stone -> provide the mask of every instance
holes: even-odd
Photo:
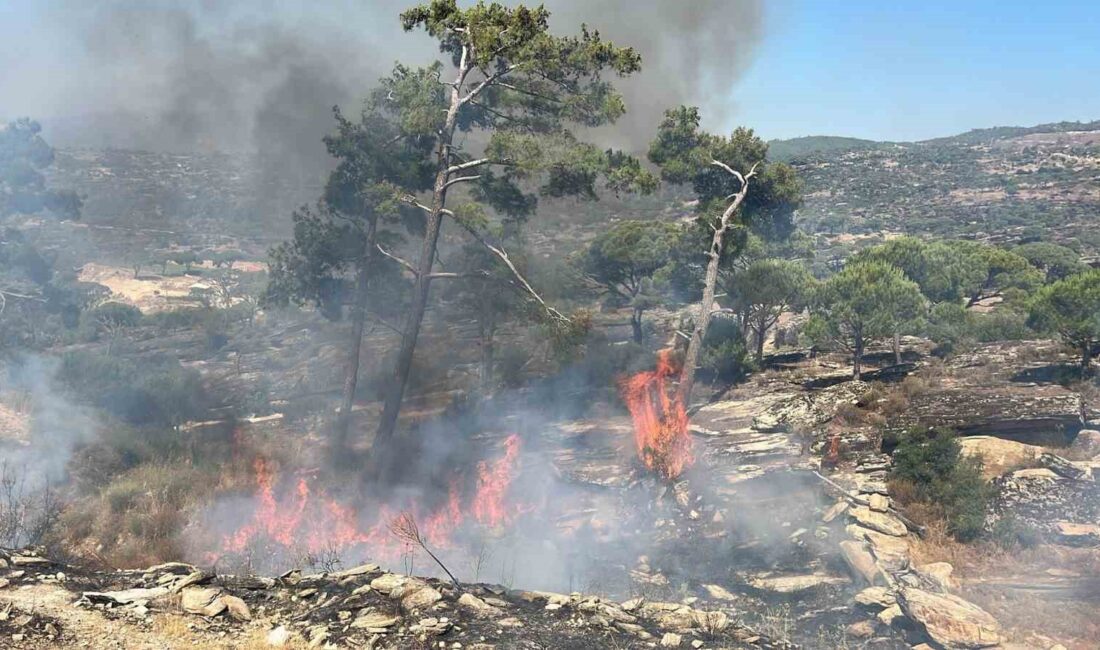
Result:
[[[169,589],[164,587],[156,587],[154,588],[139,588],[121,591],[105,592],[83,592],[82,597],[90,602],[97,603],[111,603],[119,605],[124,605],[144,600],[147,601],[163,596],[169,593]]]
[[[1009,471],[1035,462],[1042,452],[1041,447],[991,436],[965,436],[958,439],[963,456],[981,458],[983,465],[982,474],[988,481]]]
[[[839,543],[842,556],[853,576],[870,586],[883,585],[888,584],[885,575],[870,552],[864,546],[863,542],[852,540],[846,540]]]
[[[284,626],[281,625],[269,631],[266,637],[266,642],[268,646],[275,647],[285,647],[290,640],[291,636],[290,631]]]
[[[1078,523],[1063,521],[1058,521],[1053,524],[1055,534],[1064,542],[1077,546],[1088,546],[1100,544],[1100,525],[1084,523]]]
[[[846,635],[854,638],[865,639],[872,637],[875,633],[873,622],[866,620],[853,623],[846,627]]]
[[[386,573],[379,577],[372,580],[370,583],[371,588],[381,593],[389,595],[394,590],[404,586],[412,580],[408,577],[390,573]]]
[[[899,604],[905,614],[922,627],[931,639],[948,650],[992,647],[1000,644],[1003,639],[1000,626],[992,616],[976,605],[956,596],[948,594],[937,594],[913,588],[903,588],[899,596]]]
[[[625,601],[620,604],[621,609],[628,612],[636,610],[640,607],[645,603],[645,599],[640,597]]]
[[[881,566],[888,572],[900,572],[909,566],[909,548],[905,537],[899,537],[888,535],[852,524],[845,529],[852,538],[865,540],[869,542],[872,553]]]
[[[399,616],[377,612],[364,610],[351,624],[351,627],[371,631],[380,631],[383,633],[395,625],[401,620]]]
[[[412,611],[425,608],[443,599],[442,594],[437,590],[429,586],[425,585],[417,589],[409,592],[401,598],[401,607],[407,611]]]
[[[469,593],[463,593],[458,600],[458,605],[472,612],[475,616],[484,617],[495,616],[501,612],[498,608],[488,604],[483,600]]]
[[[230,595],[222,595],[220,599],[230,617],[238,621],[247,621],[251,620],[251,613],[249,607],[241,598]]]
[[[718,600],[729,601],[733,601],[737,599],[737,596],[718,584],[705,584],[701,586],[711,598]],[[624,602],[624,609],[626,609]]]
[[[222,595],[221,588],[188,587],[181,592],[181,608],[186,612],[210,617],[215,616],[225,610],[226,606],[218,597]]]
[[[0,578],[0,589],[6,588],[10,583],[9,579],[4,578]]]
[[[888,511],[890,502],[889,498],[880,494],[875,493],[868,497],[869,507],[873,512],[884,513]]]
[[[705,644],[702,640],[696,639],[691,642],[691,647],[697,650],[698,650],[704,646]]]
[[[933,585],[939,590],[945,592],[950,591],[954,585],[951,575],[953,571],[953,567],[950,563],[944,562],[936,562],[914,567],[914,571],[925,580]]]
[[[45,566],[53,563],[48,559],[35,556],[25,556],[15,555],[11,557],[11,563],[15,566]]]
[[[782,594],[792,594],[831,585],[847,584],[851,581],[847,578],[822,574],[809,574],[805,575],[783,576],[763,578],[755,578],[749,581],[750,585],[757,589]]]
[[[843,514],[849,509],[850,505],[847,501],[839,501],[829,508],[822,516],[822,521],[825,523],[830,523],[842,514]]]
[[[501,627],[508,628],[521,628],[525,626],[518,618],[512,617],[508,617],[496,621],[496,624]]]
[[[900,537],[907,535],[908,531],[904,523],[894,516],[888,513],[874,511],[866,507],[855,507],[848,512],[861,526],[886,534]]]
[[[897,600],[895,595],[887,588],[879,586],[875,586],[866,588],[855,595],[854,600],[857,604],[867,607],[883,609],[888,608],[896,604]]]
[[[895,604],[883,609],[876,617],[882,624],[889,627],[898,619],[904,617],[903,612],[899,605]]]
[[[680,647],[682,640],[682,636],[676,633],[668,632],[663,635],[663,636],[660,642],[660,646],[673,648]]]
[[[348,578],[376,573],[380,571],[379,565],[368,563],[340,571],[329,574],[329,577],[338,581]]]
[[[1100,430],[1090,429],[1081,429],[1070,446],[1070,449],[1084,457],[1094,457],[1100,454]]]

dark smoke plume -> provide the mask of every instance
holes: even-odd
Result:
[[[216,150],[258,153],[266,166],[277,165],[284,172],[314,168],[326,158],[319,138],[331,127],[331,105],[353,106],[378,77],[386,73],[396,60],[423,65],[437,56],[427,37],[401,32],[396,15],[414,0],[337,0],[315,3],[256,0],[236,2],[111,0],[89,3],[72,0],[49,0],[27,5],[27,30],[44,32],[26,36],[30,49],[18,73],[0,84],[0,118],[29,113],[45,122],[52,141],[62,146],[113,147],[183,152]],[[586,23],[614,40],[637,47],[644,56],[644,73],[624,84],[630,115],[602,137],[643,148],[665,108],[686,102],[703,106],[712,127],[730,127],[732,88],[749,63],[762,32],[763,10],[761,0],[607,0],[596,2],[549,0],[553,28],[564,33]]]

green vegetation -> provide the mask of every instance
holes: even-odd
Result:
[[[1100,270],[1091,270],[1058,281],[1039,290],[1031,305],[1031,322],[1037,327],[1055,332],[1067,343],[1079,351],[1082,370],[1089,371],[1094,345],[1100,341]]]
[[[953,430],[938,429],[931,431],[910,431],[902,436],[893,452],[893,466],[891,470],[891,487],[895,498],[920,502],[932,508],[935,513],[946,520],[949,532],[960,541],[971,541],[983,534],[990,489],[982,476],[980,459],[963,457]]]
[[[680,230],[675,224],[641,221],[622,221],[597,237],[577,262],[585,275],[599,285],[608,296],[610,306],[628,306],[631,310],[632,337],[635,343],[642,343],[643,336],[642,318],[644,311],[662,302],[653,284],[653,277],[670,262],[673,249],[680,239]]]
[[[768,331],[778,322],[781,314],[787,311],[801,312],[804,308],[806,300],[814,291],[815,281],[802,264],[790,260],[762,259],[751,263],[744,270],[734,273],[728,281],[727,292],[734,307],[750,330],[754,338],[754,353],[757,364],[762,361],[764,345]]]
[[[924,300],[917,285],[906,278],[900,269],[880,262],[859,262],[847,266],[841,271],[824,282],[814,297],[811,307],[812,317],[805,330],[807,335],[818,346],[840,346],[852,352],[853,377],[858,380],[861,376],[863,355],[869,341],[893,336],[900,332],[916,328],[924,307]]]

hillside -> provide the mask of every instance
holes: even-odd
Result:
[[[1100,122],[1080,123],[1063,122],[1026,128],[1004,127],[975,130],[952,137],[909,143],[874,142],[847,138],[813,137],[770,142],[773,155],[796,166],[805,184],[805,204],[799,215],[801,227],[811,232],[864,234],[883,231],[973,237],[998,241],[1046,239],[1072,244],[1094,253],[1100,246],[1100,229],[1095,228],[1100,217]]]

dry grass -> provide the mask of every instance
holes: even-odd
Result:
[[[1057,580],[1059,576],[1072,575],[1094,580],[1100,578],[1100,551],[1048,545],[1007,549],[990,542],[964,544],[953,540],[943,521],[924,522],[928,529],[924,538],[911,537],[910,552],[913,563],[919,565],[934,562],[948,562],[955,568],[954,576],[960,585],[960,595],[984,608],[1003,624],[1011,641],[1030,647],[1052,647],[1055,639],[1072,650],[1082,650],[1100,647],[1100,621],[1096,620],[1097,599],[1085,591],[1070,598],[1054,596],[1044,597],[1042,590],[1012,588],[1012,585],[1041,585]]]
[[[208,638],[192,626],[196,618],[171,614],[155,618],[153,628],[154,632],[176,647],[186,647],[195,650],[268,650],[272,647],[267,642],[268,629],[264,628],[246,630],[242,636],[223,639]],[[299,636],[295,635],[282,647],[291,650],[306,650],[310,645]]]

